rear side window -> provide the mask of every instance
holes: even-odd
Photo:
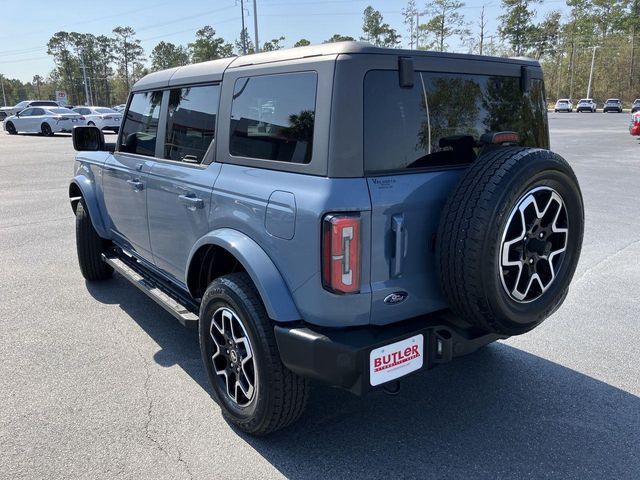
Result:
[[[120,151],[148,156],[154,156],[156,143],[160,106],[162,98],[162,91],[149,91],[134,94],[131,100],[122,129],[122,133],[120,147]]]
[[[170,90],[169,107],[168,111],[166,135],[164,147],[164,158],[176,161],[183,161],[191,163],[201,163],[207,150],[214,139],[220,89],[219,85],[178,88]]]
[[[295,163],[307,163],[311,161],[315,114],[317,75],[314,71],[240,78],[235,81],[232,109],[230,135],[230,155]]]
[[[365,131],[364,135],[365,169],[368,173],[381,173],[416,168],[437,167],[466,164],[474,161],[478,153],[476,142],[482,134],[492,131],[517,131],[524,146],[547,147],[546,108],[542,81],[533,78],[529,94],[523,94],[520,89],[520,77],[514,77],[416,72],[413,89],[403,89],[398,86],[398,71],[371,71],[366,75],[364,85],[364,115]]]

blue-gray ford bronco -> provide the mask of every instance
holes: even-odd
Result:
[[[155,72],[138,81],[132,88],[116,144],[107,143],[96,127],[75,127],[72,140],[78,152],[68,194],[76,217],[77,251],[81,272],[88,281],[108,280],[115,269],[185,324],[198,328],[203,361],[213,397],[228,420],[243,431],[262,436],[297,420],[305,407],[311,378],[361,395],[374,388],[396,391],[401,377],[447,362],[499,339],[528,332],[553,313],[565,299],[581,250],[584,218],[582,197],[576,177],[566,161],[550,151],[543,73],[536,61],[377,48],[365,43],[345,42],[222,59]]]

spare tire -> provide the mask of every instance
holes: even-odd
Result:
[[[567,162],[560,156],[547,150],[516,147],[494,147],[485,150],[463,175],[446,202],[440,221],[436,242],[437,268],[442,288],[454,313],[483,330],[502,334],[515,335],[531,330],[556,310],[565,298],[580,255],[584,226],[584,210],[582,197],[576,176]]]

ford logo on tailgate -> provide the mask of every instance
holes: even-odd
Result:
[[[385,297],[384,302],[386,304],[398,304],[404,301],[408,297],[408,293],[406,292],[401,291],[399,292],[395,292]]]

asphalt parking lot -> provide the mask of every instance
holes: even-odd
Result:
[[[0,133],[0,479],[117,478],[153,479],[206,478],[475,478],[640,479],[640,217],[637,210],[640,191],[640,142],[627,133],[629,114],[550,114],[552,148],[570,161],[582,185],[586,210],[586,229],[582,256],[570,293],[563,307],[534,332],[492,345],[472,355],[406,380],[399,395],[392,397],[379,392],[360,398],[315,384],[305,417],[295,425],[268,438],[256,439],[237,433],[223,420],[215,403],[210,399],[195,331],[183,329],[171,316],[119,276],[100,284],[86,284],[78,270],[75,252],[74,219],[66,196],[74,157],[70,136],[11,136]]]

